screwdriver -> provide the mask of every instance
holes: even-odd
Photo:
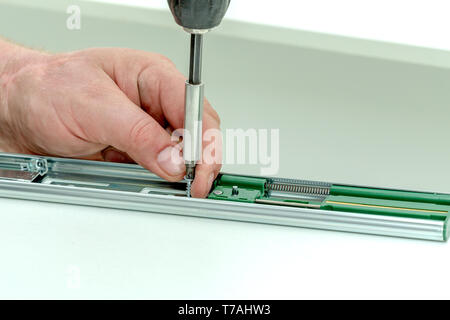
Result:
[[[183,147],[183,155],[186,166],[186,174],[185,179],[187,182],[187,196],[190,197],[190,190],[191,184],[195,176],[195,170],[197,162],[201,159],[202,145],[202,125],[203,111],[204,89],[204,85],[201,81],[202,58],[203,34],[197,33],[191,33],[191,39],[190,58],[189,79],[186,84],[185,103],[185,109]]]
[[[190,44],[190,55],[189,78],[185,85],[185,109],[183,143],[183,156],[186,167],[187,197],[191,197],[191,184],[194,179],[196,166],[201,159],[202,151],[202,125],[203,113],[204,85],[201,80],[202,60],[203,35],[220,24],[229,6],[230,0],[168,0],[168,4],[176,23],[191,35]]]

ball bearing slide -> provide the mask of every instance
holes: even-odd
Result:
[[[147,212],[270,224],[279,225],[370,234],[441,241],[447,241],[449,234],[448,228],[450,205],[450,194],[367,187],[301,180],[236,175],[223,173],[219,175],[206,199],[189,198],[186,189],[187,181],[167,182],[137,165],[100,162],[13,154],[0,153],[0,197],[131,210]]]

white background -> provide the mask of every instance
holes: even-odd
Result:
[[[433,48],[450,50],[450,2],[446,0],[345,0],[338,1],[331,0],[232,0],[226,18],[262,24],[281,26],[291,28],[368,39],[378,40]],[[88,0],[91,1],[115,3],[146,7],[167,9],[167,0]]]
[[[424,241],[193,218],[27,201],[0,199],[0,298],[172,298],[185,299],[244,298],[449,298],[450,279],[445,273],[450,263],[449,244]],[[204,55],[207,95],[221,115],[223,128],[278,127],[282,129],[282,164],[280,176],[347,183],[449,192],[449,130],[450,72],[445,68],[409,63],[402,54],[410,52],[434,61],[433,50],[406,50],[397,55],[395,61],[355,55],[352,48],[373,49],[372,43],[356,41],[347,54],[312,49],[232,37],[234,30],[242,25],[230,23],[208,36]],[[236,19],[351,36],[450,49],[446,16],[448,10],[445,1],[332,1],[233,0],[227,19]],[[82,31],[73,32],[65,30],[66,6],[62,0],[21,0],[23,7],[1,6],[0,24],[3,35],[19,43],[52,51],[65,51],[94,46],[122,46],[164,53],[176,62],[181,70],[187,70],[188,38],[173,22],[170,16],[162,14],[163,27],[158,27],[151,10],[100,7],[97,15],[84,19]],[[51,6],[53,11],[36,11],[27,4]],[[144,1],[154,7],[166,8],[166,1]],[[301,32],[285,32],[297,37],[294,42],[308,36]],[[248,10],[254,2],[259,4],[259,10]],[[388,46],[376,45],[383,54]],[[231,30],[227,36],[220,35],[219,31]],[[242,167],[241,172],[259,174]],[[247,35],[257,34],[261,29],[256,28]],[[320,44],[320,36],[311,41]],[[83,6],[87,15],[90,6]]]
[[[450,261],[447,244],[432,242],[284,227],[124,211],[2,199],[0,215],[0,234],[2,261],[0,265],[0,298],[43,298],[64,299],[68,298],[159,299],[270,299],[333,298],[340,299],[441,298],[448,297],[449,278],[445,274]]]

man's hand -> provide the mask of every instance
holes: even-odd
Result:
[[[184,77],[166,57],[156,54],[126,49],[92,49],[64,54],[49,55],[17,47],[13,59],[0,70],[0,149],[7,152],[13,152],[121,162],[132,160],[169,181],[181,180],[185,173],[185,166],[175,142],[171,140],[170,130],[183,128],[184,114]],[[221,167],[220,163],[208,164],[202,163],[197,166],[196,175],[191,194],[196,197],[205,197]],[[220,124],[219,117],[209,103],[205,101],[204,109],[203,130],[218,129]],[[216,140],[216,158],[220,157],[220,146]]]

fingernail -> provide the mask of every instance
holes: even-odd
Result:
[[[157,156],[157,161],[160,167],[168,174],[172,176],[176,176],[182,174],[185,170],[185,166],[183,158],[181,157],[180,150],[172,146],[169,146],[159,153],[158,158]]]

